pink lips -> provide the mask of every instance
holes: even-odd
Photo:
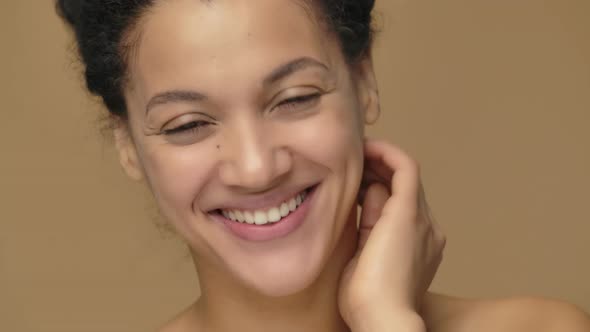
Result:
[[[307,195],[305,199],[297,209],[276,223],[263,225],[259,225],[243,223],[238,222],[227,219],[220,214],[212,214],[213,219],[224,223],[224,224],[231,233],[242,239],[250,241],[267,241],[283,237],[295,231],[304,221],[310,207],[316,188],[313,188]]]

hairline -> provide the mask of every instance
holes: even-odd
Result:
[[[129,115],[129,111],[127,107],[125,89],[133,90],[131,68],[133,68],[132,64],[136,61],[144,35],[144,31],[143,27],[149,15],[159,3],[165,0],[154,0],[139,11],[129,25],[123,32],[118,47],[117,47],[120,59],[122,74],[118,81],[118,87],[124,100],[125,108],[121,115],[116,115],[116,117],[123,120],[127,120]],[[344,51],[344,46],[338,35],[331,18],[325,13],[326,9],[319,3],[315,0],[290,0],[294,3],[302,8],[312,23],[325,32],[329,38],[335,38],[341,53],[347,64],[351,66],[359,60],[367,56],[367,54],[362,54],[356,59],[349,59],[347,55]],[[200,1],[210,3],[215,0],[202,0]]]

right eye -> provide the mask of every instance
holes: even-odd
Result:
[[[169,129],[162,130],[161,134],[171,143],[177,145],[189,145],[197,142],[205,138],[210,133],[212,128],[214,127],[214,123],[208,121],[198,120],[194,120],[173,127]]]
[[[196,135],[203,129],[211,123],[204,121],[192,121],[171,129],[167,129],[163,131],[163,134],[168,136],[175,135],[183,134]]]

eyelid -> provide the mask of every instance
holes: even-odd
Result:
[[[310,86],[300,86],[284,89],[275,94],[272,100],[272,104],[277,105],[283,101],[304,96],[315,94],[322,94],[326,92],[317,86],[313,86],[309,85]]]
[[[287,98],[278,103],[277,106],[294,102],[307,102],[317,97],[321,96],[321,92],[315,92],[317,93],[313,93],[303,94]]]
[[[193,120],[195,121],[190,121],[183,124],[181,124],[170,129],[168,129],[162,130],[162,134],[167,135],[171,135],[182,134],[186,132],[202,130],[202,127],[204,127],[211,124],[210,122],[201,120]]]
[[[296,95],[288,98],[283,99],[271,109],[273,110],[280,111],[282,110],[288,113],[302,111],[307,110],[316,105],[320,100],[324,93],[317,91],[316,92]]]
[[[185,123],[174,128],[165,130],[160,133],[168,143],[179,146],[188,146],[200,142],[208,137],[215,132],[215,124],[209,121],[197,120],[185,122]]]
[[[188,112],[190,113],[185,113],[179,116],[177,116],[165,122],[161,127],[161,131],[164,131],[166,127],[170,127],[175,128],[187,124],[191,122],[207,122],[212,123],[216,120],[211,116],[205,113],[199,112]]]

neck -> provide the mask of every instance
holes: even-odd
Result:
[[[338,295],[340,275],[356,249],[357,230],[356,225],[356,209],[353,209],[344,228],[342,235],[320,275],[310,286],[298,293],[283,297],[266,297],[243,288],[228,280],[223,280],[224,287],[220,287],[220,282],[218,274],[209,276],[207,272],[197,268],[200,280],[201,295],[195,306],[199,324],[203,326],[205,331],[234,331],[251,332],[264,330],[273,331],[348,332],[350,331],[340,315],[338,305]]]

